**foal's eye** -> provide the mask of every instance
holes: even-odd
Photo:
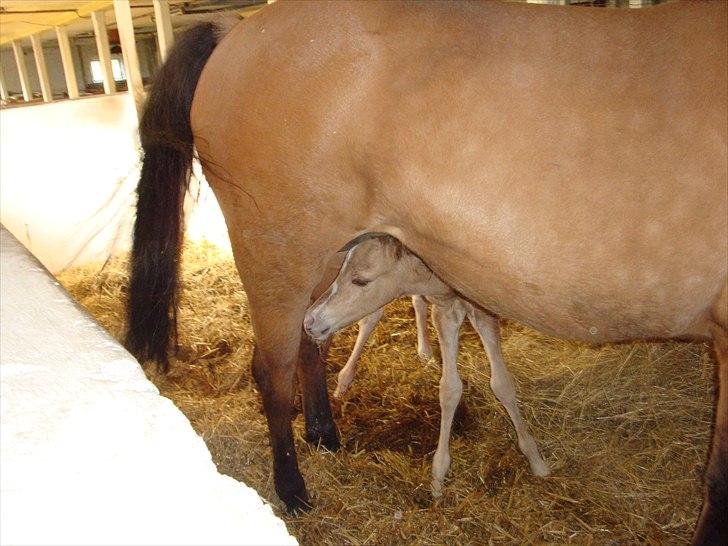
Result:
[[[352,281],[354,285],[362,287],[367,285],[371,281],[362,279],[356,278],[352,279]]]

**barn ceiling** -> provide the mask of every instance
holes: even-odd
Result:
[[[111,4],[111,0],[63,0],[59,1],[13,0],[0,0],[0,43],[5,43],[14,39],[36,33],[56,26],[60,26],[79,21],[84,17],[88,17],[92,11],[108,8]]]
[[[0,45],[40,32],[42,39],[54,37],[54,26],[68,26],[69,34],[74,35],[92,31],[91,11],[106,10],[107,25],[114,27],[112,0],[0,0]],[[259,9],[267,0],[168,0],[172,14],[173,24],[178,23],[184,18],[225,9],[233,9],[244,12]],[[135,26],[153,25],[153,8],[151,0],[130,0]]]

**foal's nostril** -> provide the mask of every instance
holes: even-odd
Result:
[[[309,330],[313,324],[314,320],[313,316],[309,315],[306,315],[303,322],[304,329]]]
[[[330,327],[328,327],[326,328],[320,332],[321,335],[325,335],[329,333],[330,329]]]

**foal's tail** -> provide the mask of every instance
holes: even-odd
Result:
[[[126,336],[126,346],[140,360],[156,360],[165,370],[168,365],[168,346],[172,332],[176,333],[177,280],[183,229],[183,203],[189,184],[194,153],[190,115],[193,96],[202,70],[217,44],[239,19],[235,18],[196,24],[178,38],[166,61],[157,74],[147,101],[139,129],[143,153],[141,174],[137,189],[137,211],[134,229],[127,313],[128,325]]]

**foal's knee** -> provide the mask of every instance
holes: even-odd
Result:
[[[515,402],[515,385],[510,377],[496,376],[494,375],[491,379],[490,384],[492,391],[498,400],[505,405],[509,403]]]
[[[442,377],[440,384],[440,395],[441,403],[450,405],[459,403],[463,390],[463,384],[458,375],[454,377]]]

